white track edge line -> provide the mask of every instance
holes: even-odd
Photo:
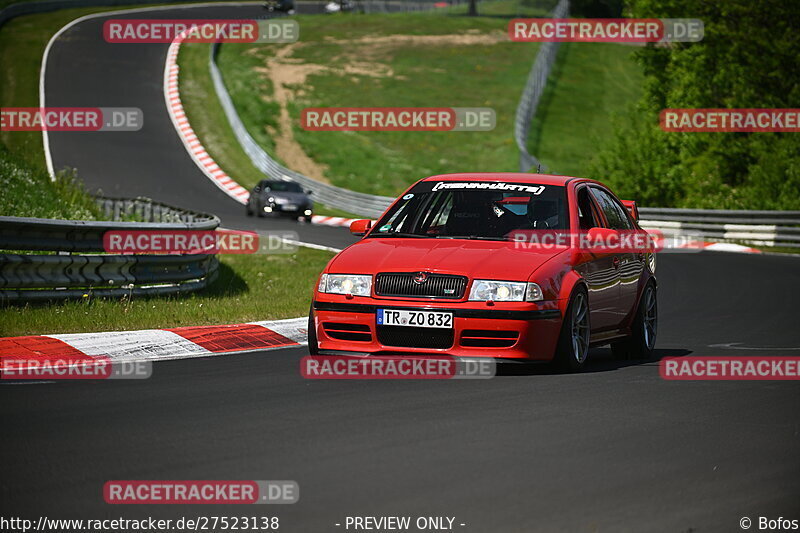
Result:
[[[176,9],[189,9],[201,7],[216,7],[246,5],[259,5],[259,2],[202,2],[194,4],[172,5],[130,8],[92,13],[76,18],[65,25],[50,38],[43,53],[39,76],[39,104],[40,108],[46,107],[46,93],[45,89],[46,69],[50,51],[53,44],[63,33],[72,27],[84,21],[96,18],[118,14]],[[47,130],[42,131],[44,154],[48,173],[54,181],[55,175]]]

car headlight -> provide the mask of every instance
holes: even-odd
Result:
[[[543,299],[543,294],[541,288],[535,283],[498,281],[488,280],[474,280],[468,299],[472,301],[538,301]]]
[[[320,279],[318,290],[323,293],[338,294],[350,294],[360,296],[370,296],[371,292],[372,276],[368,275],[325,274],[323,274]]]

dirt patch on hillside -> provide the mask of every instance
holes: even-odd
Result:
[[[505,32],[484,33],[469,31],[464,33],[439,35],[406,35],[366,36],[353,39],[325,38],[325,43],[342,45],[342,52],[332,59],[332,63],[344,66],[333,66],[311,63],[293,56],[297,50],[305,46],[313,46],[314,43],[295,42],[281,47],[275,55],[266,59],[264,66],[254,70],[271,80],[273,94],[268,98],[279,105],[278,132],[267,126],[268,133],[275,139],[276,154],[289,168],[321,182],[330,182],[325,176],[327,165],[321,164],[309,157],[294,136],[293,125],[288,109],[289,103],[300,97],[310,75],[326,72],[355,76],[388,77],[396,76],[392,68],[382,61],[390,49],[412,46],[490,45],[510,40]]]
[[[455,45],[489,45],[510,40],[507,33],[501,31],[489,32],[482,32],[474,30],[470,30],[463,33],[435,35],[383,35],[365,36],[353,39],[344,39],[328,38],[324,40],[329,43],[355,45],[361,44],[378,45],[387,45],[393,47],[408,45],[427,45],[432,46]]]

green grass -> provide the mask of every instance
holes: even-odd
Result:
[[[0,336],[125,330],[236,323],[295,317],[307,314],[313,287],[318,275],[333,254],[323,251],[301,248],[291,255],[222,255],[220,275],[210,287],[192,295],[166,298],[100,299],[25,306],[9,306],[0,308]]]
[[[364,192],[393,196],[422,176],[443,172],[512,170],[516,168],[517,155],[513,139],[513,121],[518,98],[535,55],[536,45],[503,41],[490,44],[409,44],[379,50],[367,44],[332,42],[331,39],[349,39],[377,35],[436,35],[505,32],[508,20],[501,17],[466,17],[416,13],[412,14],[317,17],[297,17],[301,30],[301,45],[291,57],[308,63],[329,65],[332,70],[311,75],[297,93],[299,98],[289,106],[295,137],[308,155],[317,162],[328,166],[326,177],[335,185]],[[493,107],[497,114],[497,127],[491,132],[309,132],[299,129],[299,116],[302,108],[315,106],[360,107],[406,106],[411,107]],[[268,77],[258,70],[276,52],[277,45],[224,45],[219,60],[223,75],[248,130],[267,151],[274,155],[274,147],[266,128],[274,128],[278,107],[272,100]],[[360,74],[341,75],[341,68],[354,63],[364,62],[393,70],[392,76],[376,77]]]
[[[33,166],[13,156],[0,146],[0,215],[11,216],[83,220],[92,220],[103,219],[102,214],[92,198],[74,178],[71,174],[61,173],[55,181],[51,180],[46,171]]]
[[[212,157],[233,179],[246,188],[251,188],[265,176],[253,164],[238,142],[220,104],[210,77],[208,65],[209,61],[210,45],[204,44],[183,44],[180,49],[179,58],[181,99],[189,122],[205,148]],[[272,119],[277,112],[277,106],[271,106],[259,99],[255,99],[246,106],[238,110],[243,119],[256,120],[264,124],[270,124]],[[245,56],[225,81],[230,92],[234,95],[238,94],[243,84],[250,84],[251,80],[243,79],[239,76],[257,65],[256,61],[250,60]],[[262,145],[272,149],[270,137],[264,131],[256,137]],[[224,61],[231,52],[230,46],[221,47],[220,61]],[[271,92],[270,87],[254,84],[252,90],[258,92]]]
[[[478,4],[477,8],[479,16],[486,16],[512,18],[525,17],[544,17],[550,12],[557,2],[554,0],[488,0]],[[464,4],[443,10],[455,14],[466,14],[468,11],[468,4]]]
[[[643,79],[641,69],[632,57],[637,47],[616,44],[594,43],[563,43],[560,49],[556,66],[550,78],[531,127],[529,139],[529,151],[543,162],[549,172],[577,176],[587,176],[588,170],[593,159],[612,137],[612,119],[637,101],[641,95]]]
[[[113,298],[20,305],[0,306],[0,336],[173,327],[183,325],[200,325],[250,321],[301,316],[307,312],[310,295],[317,276],[331,256],[329,252],[300,248],[294,254],[254,255],[229,255],[221,257],[220,276],[211,286],[196,294],[162,298]],[[46,172],[28,167],[0,148],[0,211],[3,215],[92,220],[101,217],[93,201],[79,185],[66,175],[52,182]]]
[[[365,218],[364,216],[351,213],[338,209],[315,203],[314,210],[314,214],[317,215],[339,217],[359,219]]]
[[[207,151],[222,169],[238,183],[248,189],[264,178],[264,174],[256,168],[237,140],[221,106],[208,72],[210,45],[193,43],[181,45],[179,55],[181,100],[188,119],[193,129]],[[231,94],[238,95],[252,87],[256,91],[270,94],[271,88],[268,80],[260,81],[253,79],[249,72],[260,64],[246,56],[226,75],[226,85]],[[277,112],[277,106],[259,99],[251,100],[244,99],[246,104],[237,110],[241,118],[252,125],[258,123],[275,127],[274,118]],[[359,217],[341,210],[315,203],[315,214],[351,218]],[[250,130],[263,146],[274,155],[272,139],[263,127],[258,131]],[[220,61],[225,61],[228,56],[240,52],[232,45],[220,48]]]

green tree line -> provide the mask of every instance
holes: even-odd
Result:
[[[641,205],[685,207],[745,209],[800,209],[800,133],[711,133],[665,132],[659,127],[659,113],[666,108],[799,108],[800,101],[800,2],[795,0],[627,0],[625,16],[641,18],[696,18],[704,21],[704,39],[697,43],[648,44],[636,53],[637,59],[644,69],[645,81],[642,99],[627,114],[617,119],[613,138],[609,147],[598,154],[591,174],[609,183],[623,197],[637,199]]]

